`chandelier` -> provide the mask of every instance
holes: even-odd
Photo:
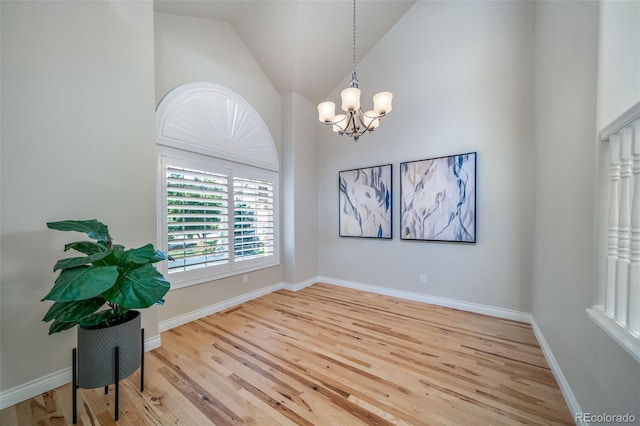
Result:
[[[335,115],[335,103],[329,101],[323,102],[318,105],[319,121],[331,126],[333,131],[341,135],[347,135],[357,141],[360,136],[367,132],[371,132],[380,125],[380,118],[384,116],[392,110],[392,98],[393,96],[391,92],[380,92],[373,96],[374,105],[373,109],[363,113],[360,103],[360,96],[361,92],[358,86],[358,82],[355,69],[356,61],[356,0],[353,0],[353,52],[352,75],[350,87],[344,89],[341,93],[342,104],[341,108],[346,114]]]

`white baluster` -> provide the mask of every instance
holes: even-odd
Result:
[[[618,254],[618,245],[619,195],[620,173],[620,136],[616,134],[610,137],[609,142],[610,163],[609,172],[609,205],[607,251],[607,272],[604,309],[610,316],[614,316],[616,285],[616,274]]]
[[[632,124],[633,164],[633,194],[631,208],[631,232],[630,255],[629,282],[627,328],[633,333],[640,334],[640,119],[638,119]]]
[[[615,315],[615,319],[624,326],[626,326],[627,320],[628,281],[629,277],[631,229],[630,227],[631,213],[630,197],[632,170],[632,157],[631,153],[632,143],[632,133],[630,127],[625,127],[620,132],[620,188],[618,246],[617,277],[616,288]]]

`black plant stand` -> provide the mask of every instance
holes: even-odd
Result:
[[[77,424],[77,399],[78,379],[77,375],[78,371],[77,360],[77,348],[73,348],[72,353],[72,419],[73,424]],[[120,379],[119,375],[120,371],[120,358],[119,347],[117,346],[113,348],[114,350],[114,369],[115,373],[114,382],[115,393],[114,398],[114,420],[119,421],[119,383]],[[141,348],[140,381],[140,391],[144,392],[144,329],[141,329]],[[104,387],[105,395],[108,394],[108,385]]]

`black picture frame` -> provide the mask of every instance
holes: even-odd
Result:
[[[405,162],[400,163],[400,240],[433,241],[464,243],[476,243],[476,181],[477,151],[460,154]]]
[[[339,237],[353,237],[383,239],[392,239],[392,164],[381,165],[340,171],[338,178],[339,200]]]

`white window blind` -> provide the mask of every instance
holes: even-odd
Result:
[[[235,261],[240,261],[273,255],[274,251],[274,203],[273,184],[269,182],[238,177],[233,177],[234,211],[234,251]]]
[[[172,259],[168,262],[168,273],[184,271],[227,263],[229,259],[228,179],[224,175],[169,166],[166,169],[167,231],[167,250]]]

